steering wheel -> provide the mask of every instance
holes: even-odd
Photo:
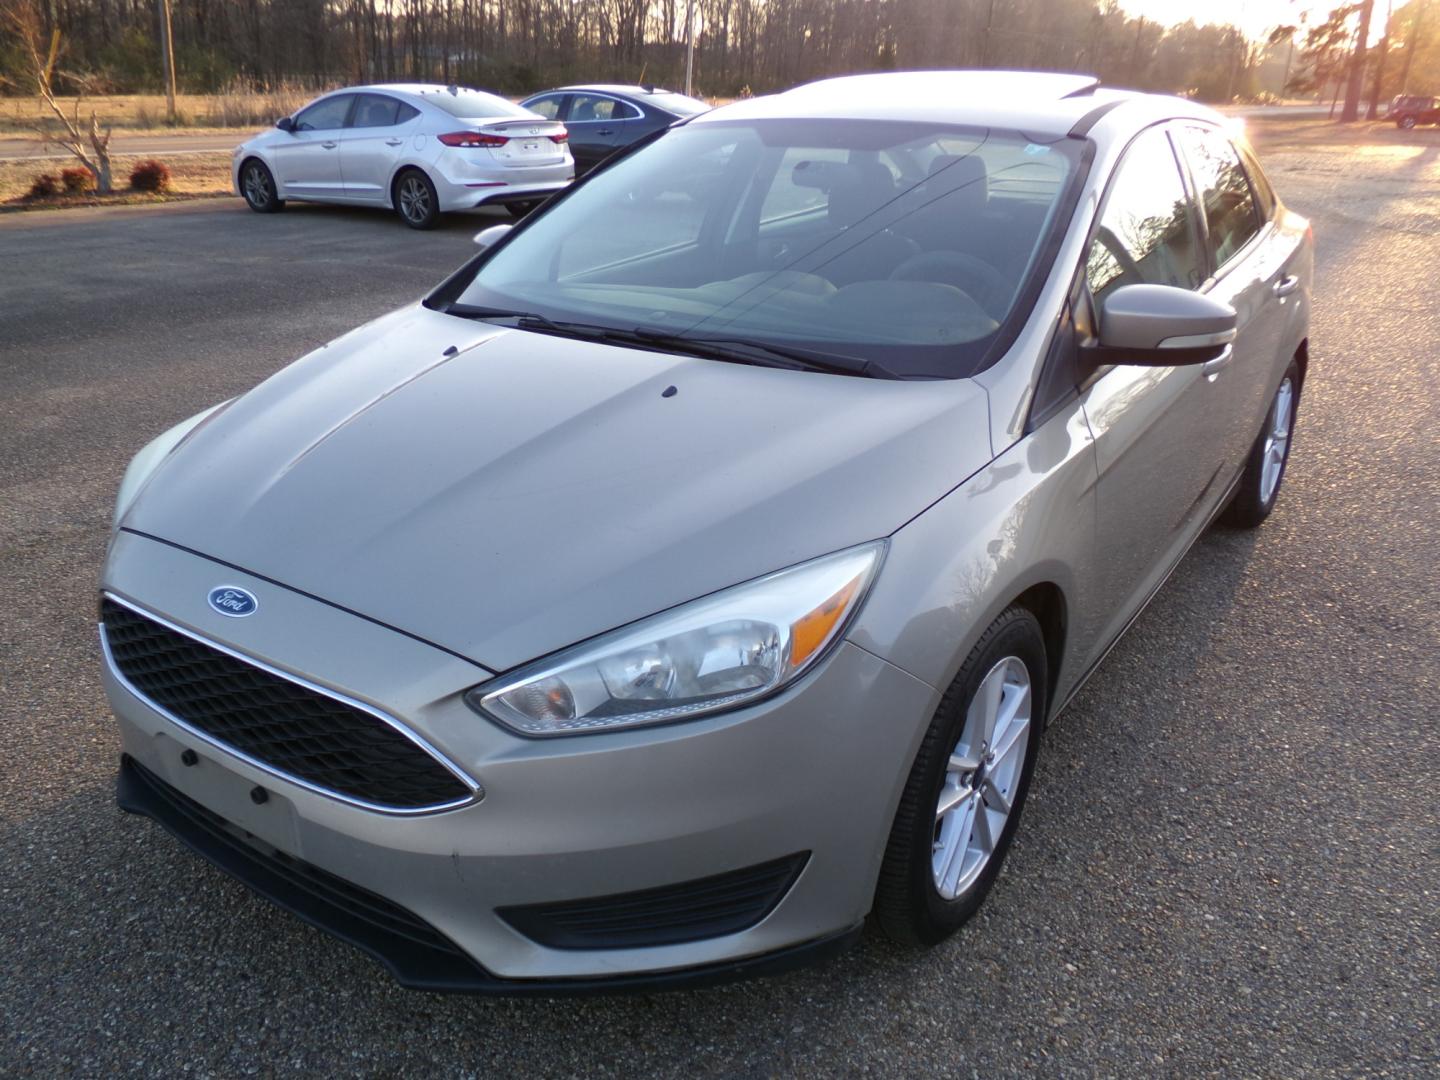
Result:
[[[961,252],[942,250],[921,253],[910,257],[900,264],[890,275],[891,281],[914,281],[953,285],[969,295],[995,320],[1002,319],[1007,309],[1012,295],[1010,283],[998,269],[980,258]]]

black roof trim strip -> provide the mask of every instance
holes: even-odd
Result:
[[[1073,138],[1082,138],[1108,113],[1123,103],[1125,99],[1121,98],[1100,105],[1080,118],[1067,134]]]

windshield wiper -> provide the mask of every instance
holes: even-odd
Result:
[[[757,342],[748,339],[715,337],[693,338],[637,326],[632,333],[640,340],[653,342],[675,350],[716,359],[737,361],[798,370],[809,370],[886,379],[899,379],[903,377],[877,361],[853,356]]]
[[[711,359],[793,370],[805,370],[888,379],[901,379],[900,375],[876,361],[846,355],[767,344],[736,338],[694,338],[645,327],[628,330],[583,322],[557,321],[538,313],[451,303],[444,308],[445,313],[484,321],[505,319],[514,320],[517,328],[571,338],[634,345],[654,351],[678,353]]]
[[[483,321],[511,319],[516,321],[518,327],[539,330],[562,336],[600,339],[609,328],[599,325],[570,322],[560,323],[538,313],[495,308],[452,302],[443,307],[444,313]]]

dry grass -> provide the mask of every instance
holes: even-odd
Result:
[[[112,196],[99,196],[91,192],[78,195],[62,195],[52,199],[30,201],[23,198],[35,176],[46,171],[58,176],[65,162],[0,160],[0,207],[6,210],[47,208],[80,205],[102,205],[164,201],[169,198],[189,198],[225,195],[231,192],[230,166],[231,155],[222,151],[211,154],[186,154],[165,160],[170,170],[170,187],[164,196],[132,191],[126,187],[131,169],[139,162],[157,156],[152,154],[116,155],[112,161],[117,190]]]
[[[238,128],[265,127],[298,108],[321,92],[314,88],[286,85],[258,92],[240,87],[218,94],[176,96],[177,122],[173,129],[185,133],[222,133]],[[80,104],[81,125],[88,124],[88,115],[93,108],[103,127],[110,126],[118,133],[151,132],[172,130],[166,119],[165,95],[110,95],[85,97]],[[36,97],[0,98],[0,137],[32,134],[34,122],[41,121],[49,130],[60,131],[60,127]],[[69,115],[76,99],[63,97],[58,100]]]

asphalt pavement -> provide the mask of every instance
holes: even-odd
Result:
[[[471,214],[420,235],[381,213],[294,206],[278,216],[251,215],[234,199],[165,207],[22,214],[0,217],[0,758],[0,1073],[5,1075],[720,1076],[944,1075],[1433,1076],[1440,1072],[1440,678],[1440,377],[1440,132],[1371,131],[1355,146],[1321,125],[1264,135],[1262,152],[1283,198],[1313,218],[1319,250],[1311,367],[1285,491],[1274,517],[1256,533],[1212,531],[1200,543],[1045,740],[1030,802],[1008,864],[981,915],[947,945],[918,955],[869,936],[830,966],[714,989],[622,998],[494,1001],[403,992],[369,959],[273,908],[112,802],[118,744],[98,681],[94,591],[115,489],[128,456],[169,424],[252,385],[300,353],[421,293],[470,252],[470,233],[499,218]]]

